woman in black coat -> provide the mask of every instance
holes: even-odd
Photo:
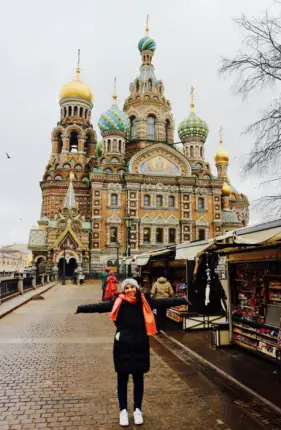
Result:
[[[134,421],[137,426],[143,423],[142,408],[142,401],[144,389],[144,373],[148,373],[150,366],[149,335],[157,334],[154,316],[152,309],[157,308],[166,308],[188,303],[187,297],[177,298],[172,298],[154,299],[150,297],[146,297],[140,292],[138,282],[133,279],[126,279],[122,284],[122,293],[115,300],[94,304],[78,306],[77,313],[111,312],[111,317],[117,328],[114,341],[113,353],[115,369],[117,373],[118,391],[118,395],[120,410],[120,426],[128,426],[129,422],[127,408],[127,387],[129,374],[132,374],[134,385]]]

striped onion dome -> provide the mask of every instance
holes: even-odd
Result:
[[[154,51],[156,48],[156,43],[150,36],[146,35],[139,41],[138,46],[139,51],[142,52],[146,50]]]
[[[129,119],[125,112],[120,110],[117,104],[113,104],[109,110],[102,114],[99,120],[98,125],[102,134],[112,132],[127,133],[129,128]]]

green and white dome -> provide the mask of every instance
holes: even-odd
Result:
[[[138,46],[139,51],[142,52],[146,50],[150,50],[150,51],[154,52],[156,48],[156,43],[150,36],[146,35],[139,41]]]
[[[102,114],[99,120],[98,125],[100,129],[102,135],[106,133],[111,133],[109,132],[115,133],[115,132],[127,134],[129,127],[129,119],[125,112],[120,109],[117,104],[113,104],[109,110]]]
[[[178,133],[179,137],[182,142],[190,141],[194,139],[205,143],[206,139],[208,135],[209,129],[205,121],[199,118],[195,113],[196,112],[191,112],[189,116],[180,123],[178,129]]]

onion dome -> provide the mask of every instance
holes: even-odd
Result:
[[[222,129],[220,129],[220,146],[218,151],[215,155],[214,159],[215,159],[216,164],[226,164],[229,162],[230,158],[230,157],[228,152],[224,150],[223,145],[222,133]]]
[[[232,193],[232,189],[230,185],[228,183],[224,182],[224,183],[221,190],[223,196],[230,196]]]
[[[194,89],[192,86],[191,91],[191,111],[190,115],[179,124],[178,131],[179,138],[183,142],[195,140],[198,140],[204,143],[208,135],[209,129],[205,121],[204,121],[197,116],[194,111]]]
[[[156,47],[156,43],[149,35],[149,29],[148,24],[149,16],[147,16],[146,31],[146,35],[140,40],[138,44],[138,48],[141,53],[144,51],[149,50],[153,52],[155,51]]]
[[[147,36],[145,36],[139,41],[138,46],[139,51],[142,52],[146,50],[154,51],[156,48],[156,43],[151,37]]]
[[[80,69],[79,65],[80,61],[80,50],[78,50],[78,66],[76,69],[76,75],[75,79],[70,82],[69,82],[62,87],[60,94],[60,100],[66,98],[81,98],[89,101],[93,103],[93,95],[91,89],[85,84],[81,81],[80,76]]]
[[[113,99],[113,104],[109,110],[102,114],[99,120],[98,125],[102,134],[109,133],[122,133],[127,134],[129,127],[129,119],[126,113],[121,110],[120,109],[117,104],[116,85],[116,79],[115,81]]]

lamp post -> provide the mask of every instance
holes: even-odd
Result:
[[[117,239],[116,244],[117,259],[116,268],[117,274],[119,274],[119,253],[120,243]]]
[[[131,255],[131,249],[130,245],[131,241],[131,229],[133,220],[128,213],[126,217],[125,216],[125,220],[127,231],[127,257],[130,257]],[[129,262],[128,267],[128,277],[132,276],[131,265]]]
[[[65,277],[66,273],[65,274],[66,266],[66,249],[65,245],[63,245],[64,255],[63,266],[62,281],[62,285],[65,285],[66,283]]]

